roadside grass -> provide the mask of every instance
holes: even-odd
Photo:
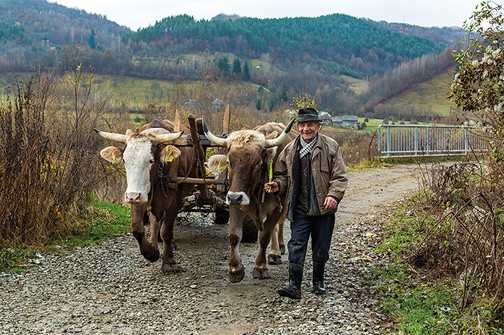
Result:
[[[24,248],[18,247],[14,248],[4,248],[0,249],[0,271],[6,271],[14,273],[24,271],[29,264],[35,260],[37,256],[38,250],[33,247],[26,247]]]
[[[0,249],[0,271],[15,272],[20,272],[25,270],[30,266],[37,264],[42,252],[47,253],[57,254],[71,251],[79,248],[98,244],[112,237],[118,236],[129,232],[130,226],[130,211],[128,207],[98,200],[92,200],[91,204],[86,208],[73,237],[65,239],[55,238],[49,245],[28,247],[19,246],[15,248],[4,247]]]
[[[380,156],[379,160],[385,164],[391,164],[389,165],[398,164],[421,164],[432,163],[455,162],[465,162],[473,160],[476,158],[479,160],[478,156],[473,154],[462,154],[458,155],[441,155],[425,156],[421,155],[401,156]]]
[[[69,239],[60,240],[56,240],[54,246],[59,247],[64,246],[71,249],[98,244],[112,237],[121,235],[129,232],[130,226],[130,209],[126,206],[114,204],[109,202],[97,200],[93,200],[91,205],[87,208],[82,231]]]
[[[469,334],[500,335],[504,334],[502,326],[491,324],[492,320],[499,319],[492,316],[497,313],[490,308],[491,304],[483,298],[474,306],[470,308],[461,308],[460,304],[463,299],[464,291],[458,278],[449,273],[440,273],[431,268],[425,268],[416,264],[417,251],[421,249],[427,231],[434,235],[440,232],[435,220],[421,210],[422,206],[427,207],[427,198],[425,191],[412,195],[396,208],[388,222],[384,225],[382,242],[376,249],[377,253],[385,255],[390,261],[374,267],[364,279],[367,284],[379,292],[384,310],[392,320],[394,332],[389,334],[406,335]],[[445,247],[440,243],[439,248]]]
[[[377,247],[376,251],[381,254],[388,254],[394,262],[373,268],[366,280],[369,284],[382,294],[383,308],[393,320],[397,334],[423,334],[428,335],[457,333],[452,318],[456,313],[456,291],[449,279],[442,281],[432,280],[422,280],[422,276],[405,260],[410,254],[411,250],[417,249],[422,243],[423,231],[419,221],[424,225],[431,225],[435,223],[424,218],[420,219],[408,209],[412,201],[418,202],[422,200],[423,196],[420,192],[412,198],[410,203],[406,201],[396,209],[391,218],[384,226],[384,238],[381,244]]]

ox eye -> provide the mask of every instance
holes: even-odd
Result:
[[[153,164],[154,163],[154,159],[150,159],[149,162],[149,164]]]

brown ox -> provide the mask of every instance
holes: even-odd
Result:
[[[283,229],[286,218],[287,212],[285,204],[284,205],[282,215],[279,220],[271,237],[271,246],[268,258],[268,264],[281,264],[281,255],[285,253],[285,245]],[[268,139],[278,135],[285,129],[285,125],[283,123],[271,122],[266,123],[266,124],[255,127],[254,129],[264,134]],[[276,158],[280,152],[284,149],[285,145],[294,139],[298,135],[291,130],[287,138],[283,143],[279,144],[276,150],[276,154],[274,158],[273,167],[276,162]]]
[[[226,201],[229,205],[229,233],[230,249],[228,261],[229,278],[231,282],[240,282],[244,277],[245,273],[239,252],[239,247],[243,230],[243,218],[247,214],[253,219],[260,233],[259,238],[259,250],[253,271],[253,278],[265,279],[270,278],[266,260],[266,251],[276,225],[283,213],[285,199],[273,194],[263,192],[263,185],[267,181],[271,164],[277,153],[277,147],[285,141],[294,121],[292,119],[287,126],[283,128],[276,138],[268,138],[259,130],[240,130],[231,133],[228,138],[220,138],[214,135],[208,130],[207,126],[203,121],[203,130],[210,143],[227,147],[227,164],[229,171],[229,189],[226,195]]]
[[[126,172],[127,186],[124,201],[130,204],[131,210],[131,232],[138,242],[141,253],[147,260],[154,262],[159,259],[158,236],[163,240],[162,267],[162,272],[177,272],[181,269],[175,262],[172,248],[174,223],[178,212],[182,206],[184,198],[192,191],[193,185],[186,183],[174,184],[169,181],[170,177],[180,176],[197,177],[194,149],[190,147],[177,148],[167,143],[181,136],[182,132],[173,132],[174,123],[168,120],[154,120],[139,128],[136,133],[128,129],[125,134],[121,134],[105,132],[95,129],[98,134],[107,139],[126,144],[123,149],[112,146],[104,148],[100,153],[101,157],[110,162],[116,164],[124,162]],[[150,234],[150,241],[145,237],[144,222],[144,216],[149,212]],[[188,131],[185,127],[181,130]]]

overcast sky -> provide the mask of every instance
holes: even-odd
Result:
[[[258,18],[313,17],[338,13],[380,21],[405,23],[427,27],[462,26],[463,21],[469,18],[481,0],[258,0],[252,1],[236,0],[102,0],[48,0],[68,7],[82,9],[89,13],[100,14],[105,16],[110,20],[134,30],[147,27],[166,17],[184,14],[192,16],[197,20],[209,19],[221,13]],[[496,0],[499,4],[504,0]]]

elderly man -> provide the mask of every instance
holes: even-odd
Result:
[[[311,245],[313,262],[313,290],[315,294],[325,294],[324,277],[325,264],[329,258],[329,253],[335,222],[335,216],[338,206],[344,195],[347,185],[347,179],[345,166],[339,144],[334,139],[319,133],[321,122],[317,110],[313,108],[303,108],[298,111],[297,124],[299,134],[297,138],[289,143],[279,155],[275,168],[273,181],[267,182],[264,186],[265,191],[272,193],[278,192],[282,193],[287,192],[288,206],[288,217],[290,221],[291,237],[288,243],[289,273],[289,282],[287,286],[278,290],[279,295],[293,299],[300,299],[303,271],[308,242],[311,235],[312,241]]]

